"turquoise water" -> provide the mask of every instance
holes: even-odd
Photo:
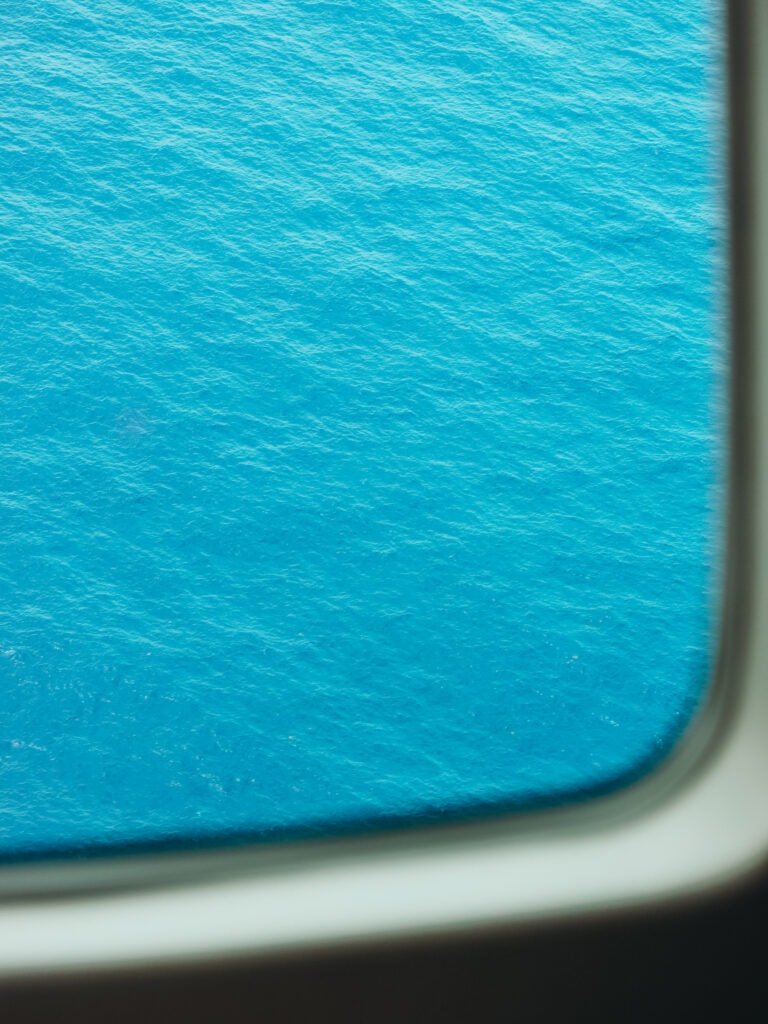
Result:
[[[0,854],[15,856],[101,845],[279,835],[573,799],[633,777],[669,749],[699,702],[711,662],[722,500],[722,172],[717,5],[704,2],[420,2],[67,0],[32,5],[11,0],[0,8],[2,366],[0,370]]]

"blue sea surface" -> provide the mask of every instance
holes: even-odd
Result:
[[[678,739],[703,696],[713,657],[724,501],[723,176],[719,6],[707,0],[552,0],[178,0],[7,0],[0,9],[0,353],[0,854],[8,857],[127,844],[279,836],[570,800],[623,783],[654,764]]]

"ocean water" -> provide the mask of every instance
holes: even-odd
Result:
[[[0,9],[0,347],[0,853],[6,857],[127,844],[282,836],[580,799],[638,776],[669,751],[702,700],[713,656],[724,500],[723,147],[718,5],[704,0],[557,0],[543,5],[520,0],[53,0],[39,5],[6,0]]]

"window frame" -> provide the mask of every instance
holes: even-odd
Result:
[[[758,284],[768,272],[768,5],[758,0],[728,0],[723,21],[727,28],[730,210],[730,326],[729,495],[723,611],[715,674],[706,704],[669,758],[648,776],[622,791],[564,808],[375,834],[230,849],[140,854],[4,867],[0,872],[0,980],[175,965],[183,967],[241,957],[255,961],[285,953],[302,956],[363,943],[398,943],[436,935],[473,936],[498,926],[524,933],[544,923],[557,927],[572,919],[676,906],[711,896],[758,877],[768,858],[768,802],[762,780],[768,777],[768,540],[768,291]]]

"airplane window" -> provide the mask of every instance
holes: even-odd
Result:
[[[627,783],[655,765],[682,735],[706,689],[716,642],[724,491],[724,200],[719,6],[706,0],[583,2],[244,0],[169,5],[152,0],[56,0],[43,6],[8,2],[0,9],[2,277],[0,616],[0,855],[10,858],[139,844],[279,837],[565,802]]]

